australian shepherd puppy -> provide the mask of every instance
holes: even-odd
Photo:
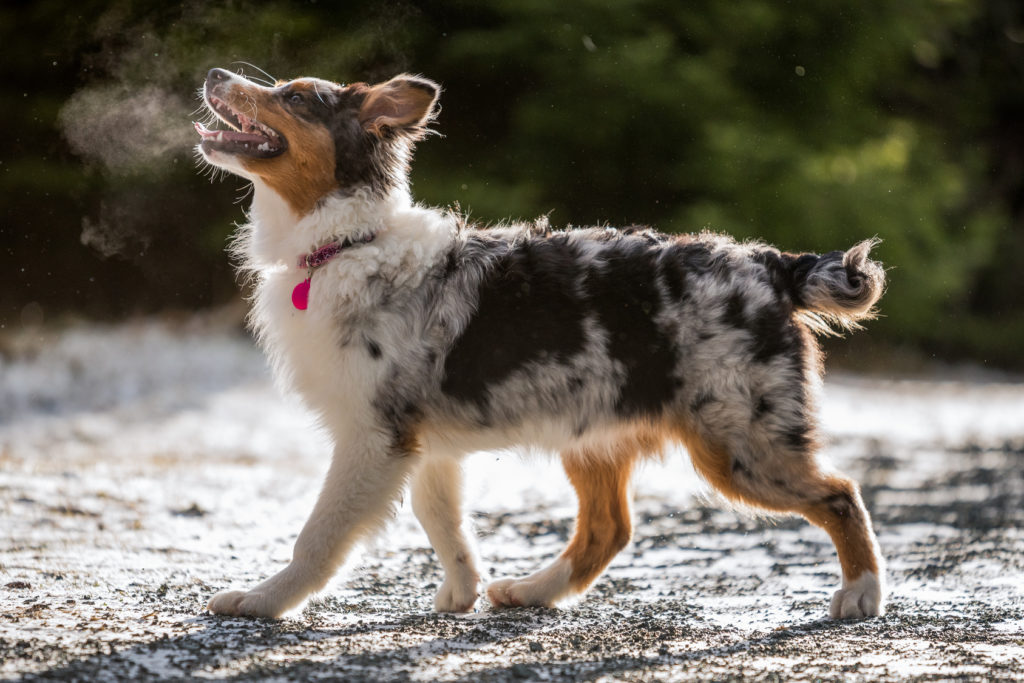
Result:
[[[800,514],[830,534],[844,575],[829,609],[835,618],[869,617],[883,611],[883,563],[857,484],[818,465],[815,402],[822,372],[814,333],[869,317],[884,288],[884,269],[868,258],[871,242],[823,255],[784,253],[758,242],[740,243],[718,234],[668,235],[644,229],[549,229],[546,221],[489,228],[471,226],[458,214],[412,203],[407,178],[412,149],[435,114],[440,86],[421,77],[403,75],[373,86],[302,78],[266,87],[221,69],[211,69],[204,84],[205,104],[228,129],[212,130],[198,123],[199,152],[207,162],[253,182],[253,203],[236,245],[243,268],[256,279],[251,323],[281,383],[299,393],[333,438],[333,459],[318,501],[300,534],[289,566],[249,590],[218,593],[207,605],[214,614],[278,617],[324,586],[357,542],[383,524],[408,483],[413,506],[447,574],[434,602],[438,611],[466,612],[476,604],[480,575],[469,531],[463,521],[460,459],[469,452],[519,447],[557,452],[578,497],[579,513],[573,537],[561,556],[532,575],[493,581],[485,591],[494,606],[551,605],[587,589],[631,538],[629,481],[634,465],[676,443],[685,445],[699,474],[729,500],[774,512]]]

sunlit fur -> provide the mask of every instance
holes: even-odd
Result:
[[[833,617],[862,617],[882,613],[884,567],[857,485],[818,466],[815,407],[822,366],[812,331],[869,317],[885,285],[882,268],[868,257],[872,242],[822,256],[786,254],[768,246],[709,233],[671,236],[644,229],[551,230],[545,220],[486,229],[471,225],[455,213],[413,204],[406,175],[413,146],[435,115],[439,86],[417,76],[401,76],[379,85],[341,85],[305,78],[265,87],[214,69],[205,90],[284,136],[287,150],[270,159],[223,153],[206,140],[199,149],[207,161],[253,181],[253,203],[236,244],[237,257],[256,283],[250,320],[282,386],[299,394],[331,434],[335,451],[326,483],[287,568],[250,590],[219,593],[208,604],[213,613],[278,616],[323,587],[356,542],[381,526],[411,479],[412,504],[447,574],[434,602],[440,611],[469,611],[476,602],[480,572],[462,510],[461,458],[469,452],[510,447],[559,453],[580,503],[576,531],[564,553],[534,575],[490,583],[486,593],[495,606],[550,605],[586,590],[631,538],[629,480],[635,462],[662,454],[670,443],[686,445],[697,471],[730,500],[776,512],[801,514],[827,531],[837,546],[844,582],[829,608]],[[290,294],[307,276],[298,258],[330,242],[373,235],[373,240],[344,250],[314,274],[307,310],[293,308]]]

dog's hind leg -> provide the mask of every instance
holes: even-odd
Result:
[[[495,606],[550,606],[568,596],[584,592],[601,573],[618,552],[630,541],[632,529],[630,516],[629,481],[637,453],[624,450],[613,456],[574,452],[563,455],[563,465],[578,497],[579,511],[573,536],[565,551],[549,566],[529,576],[517,579],[507,578],[493,582],[487,589],[487,596]]]
[[[445,571],[445,578],[435,597],[435,609],[440,612],[470,612],[476,600],[479,577],[471,534],[465,527],[461,506],[462,490],[462,473],[460,464],[455,458],[425,454],[416,472],[412,483],[411,500],[413,511],[423,527]]]
[[[727,498],[776,512],[798,513],[828,533],[836,547],[843,574],[842,588],[834,594],[830,608],[832,618],[858,618],[881,615],[884,611],[884,567],[870,519],[855,483],[843,476],[821,472],[813,456],[811,441],[797,429],[766,438],[767,430],[753,427],[751,439],[733,440],[712,441],[705,438],[689,438],[687,445],[696,469]]]
[[[334,457],[318,500],[295,544],[292,560],[286,568],[248,591],[230,591],[217,594],[209,601],[208,609],[215,614],[277,617],[300,604],[311,593],[322,589],[342,562],[355,542],[382,524],[392,510],[415,458],[408,438],[398,438],[379,429],[354,430],[350,439],[335,446]]]

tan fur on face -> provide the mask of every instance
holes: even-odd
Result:
[[[241,163],[248,172],[257,176],[284,199],[296,216],[304,216],[315,208],[320,199],[336,189],[334,142],[326,128],[298,119],[286,110],[269,89],[255,84],[234,84],[223,99],[233,108],[274,129],[284,137],[289,147],[280,155],[268,159],[244,158]],[[298,80],[291,86],[297,90],[313,90],[312,83]]]

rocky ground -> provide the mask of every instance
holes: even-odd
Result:
[[[285,620],[220,619],[204,613],[205,600],[218,590],[249,585],[284,565],[327,465],[324,442],[298,406],[281,398],[270,385],[261,357],[242,334],[206,321],[173,325],[149,322],[110,328],[85,327],[3,337],[0,348],[0,679],[100,680],[160,678],[406,680],[713,680],[1024,679],[1024,384],[998,378],[894,381],[839,375],[828,380],[824,408],[828,458],[861,481],[888,562],[892,594],[885,618],[843,623],[824,618],[839,570],[826,534],[797,519],[758,520],[707,496],[681,453],[663,465],[647,465],[636,480],[635,539],[583,600],[560,609],[492,610],[482,598],[474,614],[454,616],[432,614],[432,594],[442,579],[438,563],[406,505],[385,535],[364,550],[319,598]],[[542,459],[479,453],[467,465],[480,549],[492,577],[529,572],[559,553],[571,530],[574,497],[557,467]]]

